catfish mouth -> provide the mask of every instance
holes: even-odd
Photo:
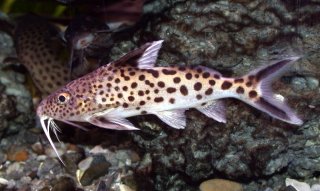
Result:
[[[51,138],[50,132],[50,128],[52,130],[56,137],[59,142],[60,142],[59,137],[58,139],[57,131],[60,132],[62,132],[61,131],[54,121],[53,121],[54,119],[50,117],[46,116],[39,116],[40,118],[40,122],[43,130],[46,136],[49,141],[49,142],[57,156],[60,161],[65,165],[60,156]],[[47,119],[47,123],[45,122]]]

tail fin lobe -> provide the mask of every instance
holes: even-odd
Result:
[[[286,105],[285,101],[278,96],[273,93],[271,87],[272,82],[280,76],[287,70],[290,65],[301,57],[294,56],[283,59],[279,61],[279,60],[268,66],[259,69],[249,73],[247,76],[248,79],[255,77],[254,78],[256,82],[256,86],[255,90],[259,93],[259,97],[251,98],[250,99],[250,95],[244,100],[249,104],[258,109],[267,113],[273,117],[286,122],[297,125],[301,125],[303,122],[292,110],[291,108]]]

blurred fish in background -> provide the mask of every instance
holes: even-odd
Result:
[[[143,6],[146,0],[57,0],[57,1],[65,4],[76,9],[78,13],[79,12],[86,15],[89,15],[105,23],[111,30],[115,30],[127,27],[132,26],[137,23],[140,19],[142,15],[143,11]]]
[[[70,68],[69,72],[72,73],[75,67],[82,67],[83,70],[91,70],[96,68],[99,64],[91,65],[88,60],[96,58],[100,61],[104,60],[113,44],[112,35],[108,28],[104,23],[97,19],[93,17],[86,15],[78,15],[71,21],[66,30],[64,34],[65,39],[70,53],[69,60],[68,64]]]
[[[101,65],[107,60],[108,54],[114,43],[117,33],[126,30],[138,22],[142,14],[144,0],[130,1],[126,0],[120,1],[113,1],[97,0],[91,1],[79,0],[59,0],[58,2],[63,3],[65,8],[58,4],[54,11],[53,17],[43,16],[38,16],[32,13],[21,17],[19,12],[13,14],[16,19],[15,25],[8,22],[0,22],[0,30],[4,31],[13,36],[14,41],[17,54],[18,61],[27,68],[35,85],[40,91],[42,96],[46,96],[69,81],[85,74],[95,69]],[[8,12],[13,11],[5,2],[4,6]],[[23,1],[16,2],[12,3],[23,6]],[[52,2],[46,1],[40,4],[47,3],[52,4]],[[64,27],[60,27],[64,24],[68,25]],[[38,8],[32,11],[37,12]],[[55,21],[54,25],[51,21]],[[39,7],[38,5],[33,7]]]
[[[36,86],[41,92],[42,96],[46,96],[69,81],[68,69],[66,64],[68,60],[68,53],[60,34],[60,30],[55,26],[39,16],[29,14],[18,19],[14,34],[14,41],[17,57],[21,64],[25,66],[30,74]]]
[[[115,38],[117,32],[120,32],[133,26],[138,22],[142,14],[143,8],[144,0],[139,0],[133,1],[129,0],[115,1],[95,0],[91,1],[79,0],[60,0],[58,1],[76,9],[80,14],[77,14],[69,24],[65,32],[64,36],[67,42],[67,44],[70,50],[70,58],[69,60],[70,72],[74,67],[81,66],[86,70],[91,69],[87,59],[93,58],[97,58],[101,66],[103,61],[107,60],[108,54]]]

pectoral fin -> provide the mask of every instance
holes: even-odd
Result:
[[[108,129],[121,130],[139,130],[138,128],[134,127],[134,126],[131,122],[126,119],[122,118],[112,118],[102,117],[98,116],[100,117],[92,117],[88,119],[88,122],[94,125],[104,128]]]
[[[164,122],[170,126],[177,129],[184,129],[186,125],[186,118],[184,112],[186,111],[183,109],[179,110],[165,111],[153,113],[158,117]]]
[[[203,106],[196,107],[196,109],[200,111],[200,112],[204,114],[208,117],[213,119],[219,122],[226,123],[225,110],[225,106],[223,101],[221,100],[217,100],[210,102]]]

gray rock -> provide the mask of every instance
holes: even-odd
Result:
[[[1,88],[0,109],[2,111],[0,115],[1,120],[0,125],[0,129],[7,129],[6,134],[15,134],[20,130],[31,126],[33,122],[34,116],[32,102],[32,98],[30,94],[24,84],[25,80],[25,76],[12,70],[4,70],[0,68],[0,80]]]
[[[1,110],[0,117],[0,132],[5,130],[5,129],[9,127],[9,119],[10,121],[13,117],[17,116],[17,114],[16,110],[14,106],[15,106],[15,102],[14,97],[10,96],[7,95],[2,93],[0,96],[0,112]]]
[[[21,179],[24,175],[24,165],[20,163],[15,162],[11,164],[7,167],[6,171],[7,177],[5,178],[10,179],[17,180]]]
[[[1,31],[0,32],[0,51],[1,49],[0,57],[0,61],[1,63],[3,59],[8,55],[12,55],[14,53],[13,42],[11,37],[7,34]]]
[[[54,184],[53,189],[52,187],[52,191],[76,191],[76,185],[73,179],[69,177],[60,177]]]
[[[17,97],[17,110],[21,112],[28,112],[31,110],[32,106],[32,101],[30,93],[27,89],[23,83],[25,82],[25,78],[22,74],[15,72],[11,70],[0,70],[0,82],[6,86],[5,92],[7,95],[11,95]]]
[[[313,77],[308,77],[306,78],[308,87],[309,88],[312,90],[316,90],[314,89],[318,88],[319,84],[319,80]]]
[[[96,179],[102,176],[107,174],[108,172],[109,167],[111,166],[109,162],[107,162],[107,161],[103,155],[95,155],[90,157],[89,157],[81,161],[79,164],[80,177],[78,177],[79,181],[80,181],[81,185],[86,186],[90,185]]]
[[[293,87],[296,91],[300,91],[300,92],[307,89],[308,85],[307,87],[307,80],[305,78],[301,77],[296,77],[292,79],[292,83]]]
[[[41,165],[39,167],[37,172],[37,176],[40,178],[55,178],[55,176],[62,173],[63,171],[63,169],[60,163],[56,160],[51,158],[47,158],[47,159],[43,161]]]
[[[66,153],[62,156],[62,160],[63,160],[65,164],[65,168],[67,172],[71,175],[75,175],[78,167],[77,166],[79,162],[83,159],[84,159],[84,152],[82,151],[77,152],[73,151],[72,152],[68,152]]]

